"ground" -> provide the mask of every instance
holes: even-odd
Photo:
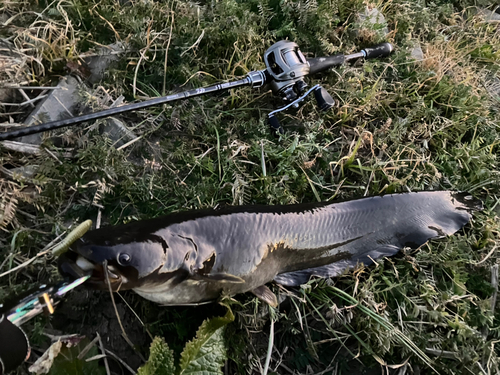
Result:
[[[498,315],[496,307],[498,222],[499,182],[499,20],[490,1],[323,1],[227,0],[199,2],[171,1],[62,0],[57,2],[8,0],[0,4],[0,72],[1,130],[11,130],[29,120],[29,116],[44,93],[36,87],[57,85],[63,76],[77,82],[74,93],[78,100],[71,114],[109,108],[116,100],[130,103],[239,78],[250,71],[264,69],[263,54],[276,40],[295,40],[308,58],[350,52],[387,40],[397,47],[390,57],[353,63],[309,79],[310,85],[320,83],[339,103],[329,112],[319,112],[312,101],[280,118],[288,132],[278,140],[269,131],[265,114],[281,105],[268,91],[245,88],[150,108],[116,117],[122,125],[101,120],[43,134],[36,148],[0,147],[0,301],[39,284],[59,281],[56,259],[47,255],[38,256],[31,264],[11,272],[14,267],[36,256],[67,231],[88,218],[104,227],[190,209],[243,204],[284,204],[335,200],[395,192],[443,189],[467,191],[483,201],[485,207],[460,233],[329,281],[314,281],[300,288],[286,290],[271,284],[272,290],[287,297],[276,311],[270,310],[251,295],[240,295],[230,304],[236,320],[225,327],[227,358],[222,371],[226,374],[261,373],[270,352],[270,373],[289,374],[364,373],[425,374],[435,372],[446,374],[498,374]],[[205,319],[224,315],[226,309],[218,304],[193,308],[163,308],[128,292],[115,296],[116,308],[133,348],[124,340],[109,293],[76,289],[50,317],[40,316],[24,325],[34,348],[30,364],[50,346],[50,335],[79,334],[93,340],[98,331],[106,348],[135,370],[145,362],[153,336],[164,337],[176,359]],[[97,77],[88,70],[104,49],[112,63]],[[95,359],[92,372],[105,373],[103,359]],[[111,372],[120,373],[119,361],[110,359]],[[272,319],[274,331],[272,351],[268,351]],[[29,363],[18,370],[26,374]]]

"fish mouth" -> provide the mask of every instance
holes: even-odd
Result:
[[[75,279],[90,275],[90,278],[84,283],[87,285],[95,289],[109,290],[111,286],[111,291],[118,291],[126,281],[126,279],[115,266],[105,261],[102,263],[95,263],[75,252],[71,250],[60,256],[58,261],[59,265],[59,270],[62,275],[70,278],[71,279]]]

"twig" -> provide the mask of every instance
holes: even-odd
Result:
[[[140,57],[138,62],[134,73],[133,84],[133,95],[134,99],[136,97],[136,93],[137,87],[136,87],[138,71],[141,63],[144,58],[146,53],[149,49],[152,43],[158,36],[158,35],[153,38],[154,39],[149,40],[149,37],[151,29],[151,25],[152,21],[151,21],[148,27],[147,33],[147,37],[148,41],[147,44],[143,50],[144,50],[144,52],[140,51]]]
[[[32,258],[5,272],[1,274],[0,273],[0,278],[5,276],[9,274],[25,267],[32,263],[35,260],[39,257],[44,255],[50,252],[50,250],[48,250],[39,253]]]
[[[25,93],[23,89],[18,89],[18,90],[25,99],[29,102],[31,100],[27,94]],[[29,103],[32,108],[33,108],[36,106],[31,102]]]
[[[286,370],[291,374],[294,375],[296,374],[295,371],[294,371],[285,365],[281,362],[279,365],[279,367],[283,367]]]
[[[147,328],[144,323],[140,318],[133,308],[132,308],[122,295],[119,293],[117,293],[117,294],[127,306],[138,320],[146,331],[150,337],[152,341],[154,338],[153,336]]]
[[[117,148],[118,151],[123,149],[131,145],[142,138],[143,137],[142,135],[140,136],[135,138],[121,146]]]
[[[164,65],[164,69],[163,86],[162,95],[165,96],[166,94],[166,82],[167,66],[168,52],[171,40],[172,33],[173,29],[174,19],[174,12],[172,12],[172,17],[170,29],[169,36],[165,53]],[[182,58],[182,53],[181,56]]]
[[[200,43],[204,36],[205,32],[203,29],[201,34],[195,42],[194,44],[189,47],[184,51],[180,54],[181,57],[189,51],[194,48]]]
[[[40,146],[24,143],[13,141],[6,141],[8,140],[0,142],[1,146],[10,151],[18,152],[33,155],[39,155],[42,150],[48,150]],[[62,152],[62,156],[65,158],[69,158],[73,155],[69,152]],[[64,150],[70,150],[69,148]],[[20,125],[25,125],[24,123]]]
[[[40,152],[40,146],[23,143],[14,141],[2,141],[0,144],[5,148],[10,151],[12,151],[33,155],[38,155]]]
[[[97,337],[101,351],[104,356],[103,358],[106,371],[107,375],[110,375],[109,365],[106,357],[105,350],[102,340],[98,332],[96,332]]]
[[[97,355],[96,355],[86,359],[85,362],[91,362],[99,359],[103,359],[106,358],[106,354],[99,354]],[[110,375],[109,372],[108,375]]]
[[[261,165],[263,176],[266,177],[267,175],[265,159],[264,148],[263,140],[261,140]]]
[[[266,359],[263,372],[263,375],[267,375],[269,367],[272,352],[274,340],[274,320],[271,316],[270,336],[269,338],[268,349]]]
[[[98,17],[102,19],[112,30],[114,32],[115,36],[118,41],[122,41],[121,40],[120,36],[114,27],[107,19],[102,16],[96,11],[94,9],[94,11]]]
[[[13,84],[8,84],[8,83],[2,86],[2,88],[20,89],[25,90],[55,90],[62,89],[62,87],[58,86],[46,86],[48,87],[40,86],[16,86]]]
[[[52,153],[49,149],[45,149],[46,152],[61,165],[63,164],[57,157],[57,156]]]
[[[484,258],[480,261],[476,263],[472,263],[475,265],[479,265],[486,261],[495,251],[497,248],[496,244],[492,249],[486,256],[485,258]]]
[[[0,278],[25,267],[32,263],[33,261],[42,256],[52,251],[52,245],[63,236],[66,232],[67,231],[65,231],[55,239],[49,243],[46,247],[32,258],[25,262],[1,274],[0,273]]]
[[[487,375],[489,374],[483,369],[483,368],[479,361],[476,362],[476,363],[482,372],[482,374]]]
[[[107,353],[110,355],[126,368],[131,374],[135,375],[136,373],[136,371],[135,371],[129,366],[120,358],[114,353],[107,349],[105,349],[106,353]]]
[[[99,229],[101,224],[101,220],[102,212],[100,208],[99,207],[97,216],[96,221],[96,229]]]
[[[54,96],[54,98],[61,106],[71,117],[75,117],[75,116],[64,104],[57,96]]]
[[[369,191],[369,187],[374,177],[374,170],[372,170],[371,174],[367,183],[365,191],[363,196],[367,196]]]
[[[78,354],[77,359],[82,360],[85,356],[90,350],[97,342],[99,339],[98,335]]]
[[[491,302],[491,309],[492,313],[495,313],[496,304],[498,291],[499,268],[499,264],[496,264],[491,267],[491,284],[494,289]]]
[[[443,358],[459,360],[459,354],[455,352],[449,351],[439,350],[431,348],[425,348],[426,353],[437,356]]]
[[[32,99],[29,99],[23,102],[19,103],[6,103],[4,102],[0,103],[0,105],[7,106],[13,106],[20,107],[29,104],[33,106],[34,106],[33,103],[46,97],[48,95],[41,95],[37,97]],[[24,92],[23,90],[22,92]]]

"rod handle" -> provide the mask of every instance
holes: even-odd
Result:
[[[390,43],[387,42],[371,47],[366,48],[362,51],[364,51],[367,59],[376,58],[386,57],[390,55],[390,53],[394,50],[394,46]]]
[[[314,74],[325,71],[334,66],[339,66],[343,64],[345,60],[345,56],[342,54],[335,55],[326,57],[320,57],[309,59],[307,60],[310,66],[310,70],[309,74]]]

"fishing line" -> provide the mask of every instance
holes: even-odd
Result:
[[[107,266],[107,260],[105,260],[102,264],[104,273],[105,275],[112,303],[118,322],[122,332],[122,335],[125,340],[128,344],[139,356],[145,364],[146,360],[142,355],[141,353],[136,350],[134,345],[129,338],[124,328],[120,318],[114,298],[112,289],[109,277]],[[121,283],[120,286],[118,287],[121,287]]]

